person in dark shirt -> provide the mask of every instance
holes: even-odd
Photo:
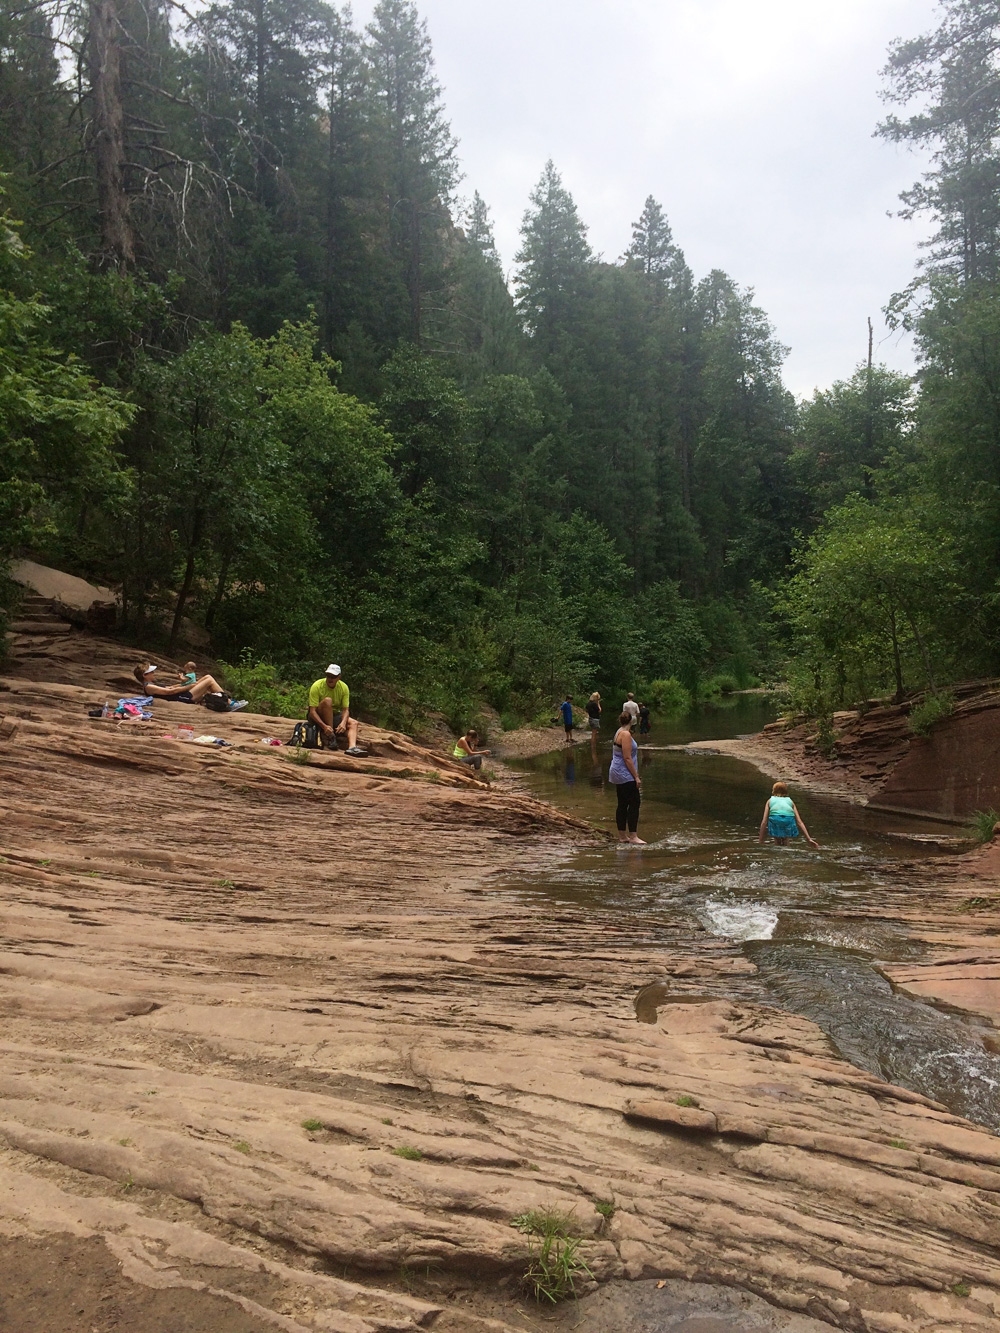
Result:
[[[600,720],[602,711],[600,694],[595,691],[590,697],[586,705],[586,710],[588,717],[588,723],[590,731],[592,758],[596,763],[597,755],[597,741],[600,728]]]
[[[639,706],[639,733],[645,735],[650,733],[650,711],[647,704],[640,701]]]
[[[573,718],[572,695],[567,695],[560,708],[565,729],[565,739],[566,743],[572,743],[573,739]]]

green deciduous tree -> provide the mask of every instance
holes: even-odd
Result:
[[[132,416],[131,406],[110,389],[98,386],[79,362],[49,344],[46,328],[49,311],[25,286],[27,254],[7,214],[0,216],[0,563],[20,548],[40,546],[63,526],[82,526],[88,505],[101,504],[111,510],[126,498],[131,480],[118,451],[118,439]]]
[[[962,617],[964,593],[953,546],[946,534],[926,525],[906,501],[884,501],[876,505],[855,496],[829,513],[822,528],[810,538],[796,556],[795,569],[783,601],[795,638],[795,672],[804,679],[812,701],[849,705],[889,685],[898,703],[910,688],[936,687],[951,666],[956,624]]]

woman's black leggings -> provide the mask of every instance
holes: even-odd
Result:
[[[616,824],[619,831],[637,832],[637,828],[641,798],[637,782],[633,780],[628,782],[616,784],[618,802],[616,812]]]

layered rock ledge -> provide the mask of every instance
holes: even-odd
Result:
[[[0,910],[5,942],[0,967],[0,1225],[9,1245],[96,1245],[127,1281],[210,1299],[252,1328],[367,1333],[434,1327],[440,1333],[480,1333],[548,1326],[519,1290],[529,1243],[511,1220],[535,1208],[566,1214],[596,1279],[685,1279],[734,1285],[831,1326],[874,1333],[994,1330],[1000,1317],[1000,1139],[912,1092],[890,1086],[846,1064],[811,1022],[727,997],[727,985],[749,966],[733,947],[685,928],[653,942],[608,910],[575,908],[518,892],[519,872],[557,862],[589,831],[534,800],[490,790],[405,738],[372,732],[374,754],[360,766],[334,757],[301,765],[259,743],[275,722],[244,713],[212,720],[232,749],[204,749],[162,738],[194,710],[157,704],[155,724],[117,726],[83,716],[104,671],[99,646],[86,684],[48,685],[13,675],[0,682]],[[637,1022],[634,997],[651,982],[662,986],[645,1022]]]

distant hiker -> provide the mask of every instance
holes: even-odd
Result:
[[[635,701],[633,693],[629,692],[626,700],[622,707],[622,711],[629,714],[630,718],[633,723],[637,721],[639,716],[639,706]]]
[[[572,743],[573,739],[573,718],[572,695],[567,695],[564,701],[560,707],[565,731],[565,743]]]
[[[470,728],[464,735],[458,738],[453,749],[453,758],[472,767],[477,771],[481,770],[482,758],[491,754],[489,749],[480,749],[478,745],[479,739],[479,733],[474,729]]]
[[[645,735],[649,734],[651,729],[650,724],[650,711],[647,704],[640,701],[638,714],[639,720],[639,730],[640,734]]]
[[[158,685],[152,678],[158,669],[154,664],[138,665],[134,668],[133,674],[146,695],[171,701],[191,704],[202,702],[208,694],[217,694],[229,700],[228,694],[211,674],[196,678],[193,682],[167,686]],[[230,700],[226,708],[218,711],[234,711],[246,707],[246,700],[234,701]]]
[[[349,713],[350,691],[342,678],[341,667],[331,663],[326,670],[325,676],[314,682],[309,690],[307,719],[319,727],[328,749],[338,749],[338,737],[346,737],[349,743],[345,753],[353,757],[365,756],[368,752],[357,745],[358,723]]]
[[[794,803],[788,795],[787,785],[780,781],[773,784],[771,796],[765,804],[763,816],[759,831],[759,843],[763,844],[766,832],[780,845],[787,845],[789,838],[797,838],[800,830],[808,843],[815,848],[819,848],[819,844],[810,835]]]
[[[638,837],[637,828],[641,797],[640,793],[641,783],[637,768],[638,747],[630,732],[633,722],[632,715],[623,709],[613,743],[613,756],[609,772],[609,781],[615,786],[617,793],[616,823],[619,842],[645,845],[643,840]]]
[[[592,757],[596,762],[597,756],[597,741],[600,728],[600,720],[602,711],[600,694],[595,691],[590,697],[586,705],[586,709],[590,731]]]

